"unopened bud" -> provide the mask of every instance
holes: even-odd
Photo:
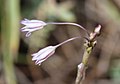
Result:
[[[95,33],[99,35],[100,34],[101,26],[102,25],[99,25],[95,28],[94,33]]]

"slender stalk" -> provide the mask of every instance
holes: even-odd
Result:
[[[67,40],[63,41],[63,42],[55,46],[56,47],[58,47],[70,41],[80,38],[81,37],[74,37],[72,38],[71,38]]]
[[[90,33],[82,26],[76,23],[63,22],[47,22],[47,24],[51,24],[62,25],[71,25],[76,26],[82,29],[88,34]]]

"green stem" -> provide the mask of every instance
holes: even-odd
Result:
[[[84,43],[85,49],[83,56],[82,63],[78,65],[78,68],[76,80],[75,84],[82,84],[82,82],[85,77],[86,66],[87,66],[89,58],[94,46],[95,46],[96,42],[96,41],[91,42],[93,41],[88,41],[90,42],[86,42],[85,45]]]
[[[2,12],[2,26],[1,30],[2,36],[1,34],[2,38],[2,47],[3,63],[5,81],[6,83],[4,84],[17,84],[17,83],[14,67],[14,60],[17,55],[17,53],[19,42],[19,28],[18,30],[19,26],[19,0],[2,0],[3,4],[2,2],[2,10],[1,8]]]
[[[91,39],[87,40],[86,41],[85,45],[84,43],[85,49],[83,56],[82,63],[78,65],[78,68],[76,80],[75,84],[82,84],[82,82],[85,77],[86,66],[88,65],[88,61],[91,53],[93,49],[96,44],[96,41],[94,39],[96,36],[97,35],[96,32],[92,34],[92,32],[89,38]]]
[[[94,47],[89,46],[91,47],[88,47],[85,49],[82,61],[83,64],[86,65],[88,64],[88,60],[90,56],[91,52],[93,48]]]

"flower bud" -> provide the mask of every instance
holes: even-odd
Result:
[[[98,25],[95,29],[94,31],[98,36],[100,34],[101,26],[102,25]]]

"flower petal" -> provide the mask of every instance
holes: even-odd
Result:
[[[45,26],[47,24],[45,22],[38,20],[32,20],[24,19],[26,20],[22,20],[21,23],[22,24],[30,27],[34,27],[39,26],[37,27]]]

